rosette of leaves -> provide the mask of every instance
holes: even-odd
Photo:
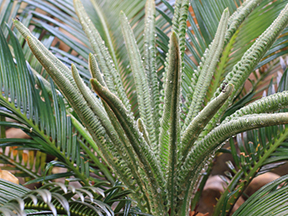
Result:
[[[111,55],[80,1],[74,0],[74,7],[83,29],[90,41],[93,54],[89,54],[89,70],[93,78],[90,81],[93,88],[101,100],[88,88],[80,77],[76,66],[72,64],[71,70],[48,51],[18,20],[13,23],[26,40],[33,53],[49,74],[91,135],[100,150],[105,161],[125,185],[134,192],[130,195],[137,201],[138,206],[142,211],[158,215],[188,215],[190,202],[197,187],[201,173],[217,149],[230,137],[244,131],[269,126],[287,124],[288,116],[286,112],[272,113],[288,105],[287,95],[279,95],[268,99],[270,106],[266,106],[266,101],[259,101],[260,105],[254,110],[247,108],[246,112],[239,115],[233,115],[221,124],[220,120],[224,113],[232,104],[250,74],[261,60],[288,23],[288,4],[273,22],[259,37],[234,65],[221,84],[217,85],[208,101],[205,101],[210,84],[224,49],[230,42],[240,26],[259,1],[247,1],[230,16],[227,8],[223,12],[214,39],[205,51],[197,68],[192,74],[192,78],[189,84],[189,98],[181,86],[184,61],[186,22],[189,2],[184,0],[176,2],[168,52],[162,79],[160,84],[156,73],[155,60],[156,49],[155,42],[155,5],[153,0],[147,0],[146,5],[143,54],[140,52],[128,21],[124,13],[120,13],[121,26],[124,39],[136,88],[139,113],[139,118],[135,119],[118,70]],[[181,100],[185,96],[185,103]]]

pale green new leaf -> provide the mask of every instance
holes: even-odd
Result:
[[[178,146],[180,142],[180,96],[181,70],[181,57],[179,43],[176,33],[173,30],[170,38],[169,57],[166,80],[166,85],[164,90],[165,94],[164,102],[163,115],[161,120],[160,141],[160,147],[159,152],[161,167],[163,171],[167,177],[167,188],[168,192],[169,200],[171,204],[171,211],[174,212],[175,208],[175,198],[176,174],[178,155]]]
[[[106,47],[105,48],[105,43],[102,39],[94,25],[90,19],[83,6],[80,0],[74,0],[74,5],[77,14],[80,20],[80,22],[92,46],[92,48],[97,58],[100,68],[102,72],[105,77],[105,81],[109,89],[114,93],[122,100],[124,105],[128,110],[130,107],[129,102],[124,90],[121,79],[120,78],[120,74],[114,64],[116,61],[115,57],[112,59]]]
[[[260,99],[255,101],[244,107],[238,110],[234,113],[226,118],[225,119],[222,123],[225,123],[230,121],[235,118],[235,119],[239,117],[244,116],[249,114],[260,113],[274,112],[284,108],[288,106],[288,101],[287,99],[288,95],[288,91],[284,91],[282,92],[276,93]]]
[[[118,61],[114,63],[120,72],[122,81],[128,98],[129,98],[131,104],[131,108],[134,114],[138,119],[139,113],[137,101],[137,96],[135,93],[135,83],[131,71],[131,67],[128,55],[125,46],[123,37],[121,33],[121,28],[119,16],[120,11],[124,11],[133,29],[134,35],[141,53],[143,53],[145,40],[143,35],[145,27],[144,22],[144,11],[145,1],[139,0],[107,0],[103,1],[99,0],[95,0],[91,2],[88,0],[82,0],[84,6],[90,18],[95,25],[98,31],[105,43],[114,62],[114,57],[115,55]],[[162,16],[158,16],[157,10],[156,13],[157,18],[155,22],[159,28],[167,28],[166,23]],[[157,7],[166,12],[168,8],[159,0],[155,0],[156,7]],[[158,68],[162,65],[158,58],[156,58]]]
[[[179,46],[181,59],[183,59],[184,55],[185,47],[185,42],[186,26],[187,28],[186,22],[188,11],[189,3],[188,5],[188,0],[177,0],[175,5],[175,9],[174,14],[172,21],[172,29],[179,37]],[[170,57],[169,50],[171,46],[172,41],[169,41],[169,49],[166,50],[168,54],[166,58],[165,65],[165,69],[163,72],[163,86],[161,91],[160,92],[160,100],[163,104],[164,103],[166,92],[165,94],[164,90],[166,87],[167,83],[166,82],[166,77],[168,72],[169,62],[171,62]],[[163,115],[163,110],[164,108],[162,104],[160,107],[160,113],[162,117]],[[184,65],[184,64],[182,60],[181,64],[182,70]]]
[[[181,151],[183,159],[185,159],[188,153],[196,140],[197,140],[198,136],[206,125],[210,120],[226,101],[231,94],[233,90],[234,89],[232,84],[230,84],[226,87],[225,87],[220,95],[212,100],[205,107],[190,123],[187,127],[183,134],[181,138],[181,142],[182,147]]]
[[[151,97],[148,82],[148,78],[145,72],[143,62],[141,58],[140,52],[137,46],[136,41],[134,37],[133,32],[130,26],[127,18],[123,12],[121,12],[120,17],[121,21],[121,25],[126,47],[129,57],[133,76],[135,81],[137,93],[137,97],[140,114],[140,116],[144,123],[148,133],[151,144],[152,150],[157,152],[158,145],[158,141],[156,135],[155,128],[159,125],[158,120],[159,118],[153,119],[154,113],[158,111],[156,110],[154,111],[152,107],[153,103]],[[153,58],[153,56],[150,57]]]
[[[236,118],[226,123],[221,124],[213,130],[202,140],[196,143],[195,145],[189,153],[185,162],[188,169],[189,165],[187,164],[194,160],[201,158],[205,158],[207,150],[212,150],[217,148],[224,141],[228,138],[232,136],[241,132],[255,128],[264,127],[270,125],[270,126],[282,124],[286,124],[288,117],[288,113],[282,113],[270,114],[264,113],[266,114],[254,114],[246,115],[242,117]],[[199,159],[198,163],[202,163],[203,161]]]
[[[189,5],[189,0],[176,0],[174,12],[174,15],[172,21],[172,28],[175,33],[179,36],[179,45],[181,54],[181,58],[185,57],[184,56],[185,49],[185,40],[187,24],[188,9]]]
[[[195,77],[193,81],[194,85],[194,89],[192,89],[191,96],[187,96],[192,98],[192,101],[187,100],[186,103],[189,104],[188,108],[189,110],[186,116],[184,124],[181,130],[185,130],[189,124],[202,108],[205,96],[206,95],[219,58],[222,52],[224,43],[224,38],[227,27],[229,13],[227,8],[223,13],[214,39],[210,46],[205,52],[202,58],[203,59],[194,73]]]
[[[99,83],[96,79],[91,79],[91,83],[94,89],[97,93],[102,99],[111,109],[121,125],[126,135],[133,147],[137,157],[138,157],[140,162],[139,164],[144,171],[147,177],[145,180],[148,181],[149,192],[151,192],[149,199],[152,200],[151,205],[151,212],[159,213],[164,211],[163,207],[164,199],[165,198],[161,192],[164,189],[163,186],[165,182],[162,172],[154,154],[150,149],[149,145],[147,144],[134,121],[131,115],[125,108],[120,100],[106,88]],[[160,189],[160,193],[158,192]]]
[[[144,40],[144,54],[143,58],[144,68],[148,83],[151,103],[153,118],[155,134],[157,140],[156,145],[159,142],[157,138],[159,136],[160,118],[159,107],[160,103],[159,99],[160,91],[160,87],[158,79],[156,64],[156,48],[155,15],[156,11],[155,10],[155,4],[154,0],[147,0],[145,7],[145,17]]]

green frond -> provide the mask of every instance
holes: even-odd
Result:
[[[94,187],[88,186],[89,187],[76,188],[71,185],[65,185],[61,183],[47,184],[39,189],[35,190],[31,190],[27,189],[22,186],[11,183],[4,180],[0,180],[0,185],[2,193],[0,196],[1,203],[0,212],[6,215],[10,213],[9,215],[16,215],[15,212],[19,215],[26,215],[25,210],[28,209],[32,209],[40,211],[47,211],[54,215],[62,214],[69,215],[81,215],[85,214],[90,215],[114,215],[114,214],[110,206],[103,202],[100,197],[105,197],[104,190],[98,187],[102,185],[95,185]],[[73,198],[76,194],[78,198]]]
[[[85,58],[86,60],[88,57],[88,53],[92,51],[84,45],[80,43],[70,39],[66,37],[65,33],[60,31],[56,28],[50,25],[43,21],[39,20],[35,20],[37,25],[38,25],[45,30],[49,31],[53,35],[57,36],[60,39],[66,44],[71,47],[74,47],[75,51]],[[73,34],[73,31],[72,32]]]
[[[224,43],[224,36],[227,28],[227,24],[229,15],[228,8],[223,13],[214,39],[210,46],[207,49],[202,58],[204,59],[200,63],[197,69],[194,73],[196,76],[192,82],[195,83],[194,88],[195,89],[191,89],[191,96],[187,96],[193,99],[190,101],[186,101],[189,110],[185,119],[184,126],[183,124],[182,130],[185,130],[190,123],[195,117],[202,108],[204,99],[207,92],[219,58],[222,52]]]
[[[72,50],[80,54],[84,59],[88,59],[88,53],[90,53],[89,42],[83,31],[79,22],[76,18],[76,15],[74,11],[72,1],[65,1],[65,3],[52,1],[32,0],[34,1],[26,1],[27,5],[21,5],[21,10],[18,10],[18,19],[27,27],[32,27],[32,34],[40,40],[48,50],[50,47],[54,54],[58,54],[60,59],[69,67],[72,64],[71,59],[76,59],[70,55]],[[23,50],[26,58],[34,69],[46,77],[47,75],[46,71],[41,72],[42,66],[33,55],[30,50],[28,45],[23,43],[22,37],[20,40],[20,44],[24,46]],[[90,76],[88,70],[84,68],[88,66],[87,63],[83,60],[80,64],[83,68],[81,71],[81,76],[86,77],[86,81],[89,81]],[[59,42],[55,45],[52,43],[56,36],[61,41],[59,45],[65,44],[70,47],[70,50],[62,51],[58,52]],[[74,36],[72,37],[67,37],[66,32]],[[20,37],[20,33],[18,31],[16,36]],[[39,12],[39,9],[44,12],[44,13]],[[14,18],[17,16],[14,16],[9,19]]]
[[[235,168],[231,162],[229,166],[233,173],[231,176],[231,181],[219,199],[215,208],[214,214],[219,215],[221,211],[231,211],[232,206],[229,204],[235,202],[256,175],[258,176],[275,168],[281,164],[287,159],[286,153],[287,149],[286,145],[287,139],[287,127],[285,130],[282,124],[278,126],[272,126],[248,131],[241,134],[237,134],[237,144],[234,139],[230,137],[230,144],[231,150],[226,150],[232,154],[235,164]],[[287,93],[283,90],[288,89],[281,84],[287,81],[287,71],[285,71],[279,83],[278,89],[277,91],[282,93],[277,93],[275,94]],[[268,88],[268,92],[270,99],[275,93],[269,90],[273,86],[271,81]],[[255,110],[259,111],[259,106],[253,106]],[[266,103],[266,112],[269,112],[269,107]],[[240,152],[240,155],[237,151],[235,145],[237,145]],[[228,122],[225,119],[222,123]],[[281,109],[281,113],[286,110]],[[278,110],[272,106],[272,109]],[[245,107],[246,113],[247,111],[247,107]],[[229,195],[233,193],[233,197]],[[264,98],[257,101],[262,101]],[[239,112],[245,115],[245,113]],[[255,103],[254,101],[251,105]]]
[[[174,200],[176,196],[175,195],[176,175],[178,155],[177,156],[178,145],[180,141],[180,118],[179,114],[180,110],[180,94],[181,72],[181,57],[179,43],[178,38],[175,32],[172,32],[170,39],[169,56],[169,60],[168,64],[165,91],[163,114],[161,121],[160,140],[160,147],[159,151],[161,167],[163,172],[167,178],[167,188],[169,199],[171,206],[171,211],[174,212],[175,204]]]
[[[159,136],[160,118],[159,107],[160,103],[159,98],[160,91],[160,87],[158,79],[156,64],[156,45],[155,18],[156,14],[155,7],[155,0],[147,0],[145,7],[145,17],[144,40],[144,54],[143,58],[144,68],[146,75],[148,83],[150,96],[151,100],[151,107],[153,108],[152,112],[154,125],[155,135],[157,137]]]
[[[152,151],[157,151],[158,145],[158,141],[156,135],[155,129],[160,124],[156,121],[159,119],[153,119],[154,114],[157,110],[154,111],[152,107],[153,104],[151,98],[148,82],[148,78],[145,72],[143,62],[141,58],[140,52],[138,48],[131,28],[128,22],[128,19],[123,12],[120,14],[121,24],[123,34],[131,65],[132,73],[135,81],[137,94],[138,105],[141,118],[145,124],[151,143],[151,147]],[[159,113],[155,113],[156,116]],[[149,57],[153,58],[154,56]]]
[[[113,94],[106,88],[102,86],[97,80],[91,78],[91,83],[93,88],[102,99],[110,108],[121,125],[135,152],[140,162],[139,164],[146,174],[149,188],[151,188],[151,194],[148,194],[153,202],[150,204],[156,206],[151,206],[151,211],[160,213],[164,211],[164,209],[159,209],[163,202],[163,195],[157,191],[163,190],[164,179],[159,164],[151,150],[149,146],[146,142],[143,137],[140,133],[132,117],[123,106],[122,102]]]
[[[239,162],[237,169],[239,169],[235,175],[217,203],[214,214],[218,214],[225,209],[225,211],[231,211],[232,207],[229,203],[234,203],[241,195],[245,189],[257,174],[261,175],[263,173],[262,169],[267,162],[271,161],[271,157],[274,162],[284,161],[284,157],[279,157],[275,151],[279,150],[283,148],[282,142],[287,138],[288,134],[288,130],[287,128],[279,134],[275,134],[275,135],[267,144],[265,139],[260,141],[265,142],[265,144],[260,145],[259,142],[255,142],[251,141],[245,144],[246,151],[241,147],[241,143],[238,144],[241,152],[240,154]],[[229,197],[228,201],[226,203],[226,198],[229,193],[233,193],[233,196]],[[263,131],[259,131],[262,139],[263,137]],[[242,141],[237,138],[240,143]],[[247,154],[250,156],[248,160]],[[234,187],[237,185],[237,188]],[[237,184],[235,183],[240,182]]]
[[[288,53],[286,49],[288,42],[288,38],[287,34],[288,30],[288,27],[286,27],[283,31],[281,35],[279,36],[277,40],[266,54],[263,59],[257,66],[258,69],[268,63],[272,63],[271,62],[279,57],[286,55]]]
[[[9,27],[9,29],[12,25],[12,23],[13,23],[11,18],[16,17],[17,14],[20,7],[21,2],[14,2],[10,0],[5,0],[7,1],[1,1],[0,5],[1,5],[0,25],[0,26],[3,31],[4,36],[7,37],[9,33],[8,28],[7,30],[6,25],[10,26]]]
[[[287,182],[288,176],[286,175],[281,177],[276,180],[269,183],[261,188],[257,191],[243,204],[235,211],[233,215],[260,215],[266,215],[271,213],[272,211],[274,215],[286,215],[288,211],[286,192],[287,192]]]
[[[37,88],[35,86],[34,74],[32,73],[29,65],[25,61],[19,43],[10,30],[10,40],[15,53],[16,66],[14,62],[2,33],[1,36],[1,47],[6,50],[5,55],[0,56],[0,61],[6,63],[1,66],[1,83],[5,83],[5,93],[1,95],[0,104],[7,109],[2,109],[1,115],[9,117],[18,121],[19,123],[25,125],[21,128],[32,138],[33,142],[21,141],[26,144],[20,149],[31,148],[36,150],[40,150],[48,154],[52,154],[67,165],[68,169],[73,172],[75,176],[87,183],[87,179],[89,175],[89,164],[86,160],[81,158],[81,155],[77,154],[79,146],[77,142],[77,138],[72,131],[71,120],[67,115],[65,106],[62,98],[56,94],[53,84],[51,84],[51,91],[54,102],[52,108],[50,98],[41,80],[37,78],[39,84]],[[31,166],[31,161],[29,170],[24,165],[20,169],[31,177],[35,178],[30,171],[35,168],[36,174],[40,166],[43,173],[45,161],[37,156],[40,160],[36,162],[36,167]],[[19,145],[19,140],[3,140],[2,146],[12,146]],[[51,118],[52,114],[55,113],[55,118]],[[78,167],[73,165],[78,162]]]
[[[183,134],[181,138],[182,148],[181,150],[182,156],[184,161],[188,153],[191,149],[198,136],[206,125],[214,115],[221,107],[226,101],[231,94],[233,90],[234,89],[232,84],[229,84],[229,85],[225,87],[220,95],[212,100],[206,106],[190,123],[187,127]]]
[[[105,81],[109,89],[114,93],[122,100],[124,105],[128,110],[130,107],[129,102],[123,87],[119,72],[116,68],[114,64],[116,60],[114,56],[113,60],[112,59],[106,47],[105,48],[105,43],[102,39],[94,25],[90,19],[84,8],[80,0],[74,0],[74,5],[77,14],[80,20],[80,22],[92,46],[92,48],[97,58],[100,68],[102,72],[105,77]]]
[[[34,141],[30,141],[26,139],[22,139],[0,138],[1,143],[0,146],[6,146],[7,144],[10,146],[9,151],[5,150],[5,152],[0,154],[0,161],[3,166],[1,166],[1,170],[15,171],[14,175],[17,177],[23,177],[27,180],[32,179],[37,179],[41,177],[44,173],[46,162],[46,154],[39,151],[31,150],[24,150],[16,146],[26,145],[26,143],[30,144],[31,143],[38,144]],[[4,124],[7,122],[0,122],[0,126],[9,126],[9,124]]]

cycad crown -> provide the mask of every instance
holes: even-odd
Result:
[[[288,113],[266,114],[281,108],[273,105],[281,101],[282,108],[288,105],[287,99],[283,102],[280,97],[270,97],[269,102],[272,106],[265,109],[260,108],[255,110],[248,109],[237,112],[219,124],[221,117],[231,104],[249,75],[284,28],[288,22],[288,4],[283,10],[278,17],[271,25],[244,54],[241,59],[226,76],[221,85],[216,89],[209,101],[205,101],[208,93],[212,95],[209,88],[223,50],[243,20],[243,16],[254,8],[258,1],[251,1],[242,5],[229,19],[228,9],[224,10],[214,39],[205,52],[201,62],[193,74],[190,86],[190,92],[183,92],[181,81],[184,64],[186,24],[188,5],[188,0],[177,0],[176,5],[170,42],[161,86],[158,80],[155,62],[156,55],[155,22],[155,4],[153,0],[147,0],[144,36],[144,52],[142,56],[137,45],[132,30],[124,13],[120,13],[121,25],[136,87],[138,105],[140,116],[137,120],[133,114],[120,77],[119,68],[115,67],[115,59],[111,57],[95,27],[85,11],[83,6],[79,0],[74,0],[74,6],[82,26],[90,41],[94,54],[89,54],[89,68],[92,76],[91,83],[94,90],[101,99],[99,100],[81,79],[75,66],[72,64],[72,72],[43,46],[19,21],[15,20],[14,24],[27,41],[33,53],[44,67],[73,108],[97,144],[106,162],[128,188],[134,191],[133,197],[142,211],[158,215],[187,215],[191,199],[201,172],[211,157],[226,139],[238,133],[255,128],[288,123]],[[260,100],[246,107],[257,107],[259,103],[264,106],[268,101]]]

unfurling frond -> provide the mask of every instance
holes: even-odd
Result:
[[[226,32],[229,13],[228,9],[225,9],[222,15],[214,40],[204,53],[203,60],[200,64],[197,69],[196,75],[194,80],[195,84],[193,92],[191,92],[192,101],[186,101],[189,105],[188,110],[189,110],[184,123],[182,130],[186,129],[188,125],[199,112],[202,108],[205,97],[212,79],[212,77],[218,61],[223,49],[225,32]]]
[[[135,153],[135,157],[139,158],[139,165],[144,171],[147,177],[148,185],[152,193],[148,194],[151,201],[151,212],[163,212],[163,209],[155,208],[159,203],[163,203],[163,195],[157,191],[163,190],[162,186],[164,182],[164,177],[157,160],[153,152],[151,151],[149,146],[140,132],[132,117],[123,106],[120,100],[106,88],[102,86],[97,80],[91,78],[91,83],[95,91],[110,108],[121,125],[136,154]]]

